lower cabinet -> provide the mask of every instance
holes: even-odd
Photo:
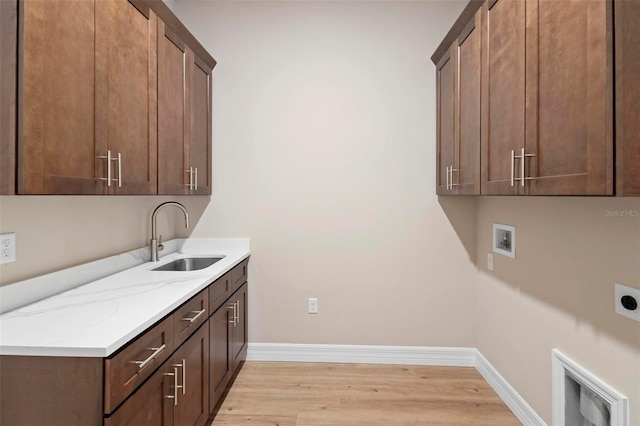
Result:
[[[247,339],[247,322],[246,318],[247,294],[247,284],[245,283],[213,314],[209,321],[210,367],[210,411],[214,411],[232,376],[242,362],[246,359]]]
[[[247,346],[247,294],[246,269],[248,260],[245,260],[109,358],[0,356],[0,425],[29,426],[40,424],[67,426],[67,425],[198,426],[204,425],[218,406],[220,399],[236,371],[246,358]]]
[[[170,362],[167,361],[150,377],[148,381],[135,392],[111,417],[104,420],[105,426],[126,425],[153,425],[166,426],[173,425],[173,401],[169,401],[167,397],[175,392],[172,388],[175,374]]]
[[[173,363],[175,377],[174,388],[174,398],[166,398],[174,404],[174,425],[204,425],[209,415],[209,326],[205,324],[174,354]]]
[[[109,426],[124,425],[136,426],[141,425],[156,425],[160,426],[177,425],[203,425],[208,417],[209,411],[208,391],[209,387],[208,375],[209,365],[209,341],[208,324],[205,324],[184,343],[124,404],[109,418],[105,418],[105,425]]]
[[[224,303],[211,317],[209,321],[210,367],[210,409],[213,410],[217,402],[222,395],[232,375],[233,367],[230,356],[231,338],[231,323],[233,316],[232,310]]]
[[[233,365],[233,370],[235,371],[243,360],[246,359],[247,346],[247,320],[246,316],[247,296],[247,286],[245,283],[232,297],[230,301],[235,307],[235,318],[231,325],[231,342],[230,346],[231,354],[231,358]]]
[[[175,351],[171,358],[167,359],[143,385],[118,408],[113,415],[105,419],[105,426],[131,425],[178,426],[186,425],[200,426],[205,424],[210,414],[214,412],[224,392],[235,372],[246,358],[247,346],[247,285],[245,282],[235,293],[212,314],[208,321],[204,324]]]

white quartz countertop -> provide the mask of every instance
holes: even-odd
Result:
[[[82,285],[9,312],[0,316],[0,355],[107,357],[196,294],[250,255],[249,239],[190,239],[183,242],[176,252],[163,257],[156,263],[147,262]],[[221,260],[202,270],[185,272],[155,271],[150,270],[180,257],[205,257],[224,256]]]

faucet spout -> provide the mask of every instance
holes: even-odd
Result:
[[[185,228],[189,229],[189,215],[187,209],[180,203],[173,201],[168,201],[161,204],[157,206],[153,212],[151,219],[152,234],[151,243],[151,262],[158,262],[158,252],[162,250],[163,247],[158,243],[157,234],[157,214],[163,207],[168,206],[174,206],[178,208],[183,212],[185,220]]]

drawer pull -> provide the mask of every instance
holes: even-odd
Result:
[[[203,309],[199,311],[191,311],[191,313],[196,314],[196,315],[190,318],[182,318],[183,321],[188,321],[191,323],[193,323],[195,321],[206,312],[206,309]]]
[[[138,365],[138,371],[142,370],[157,357],[160,353],[166,349],[166,344],[161,344],[163,345],[157,348],[151,348],[147,349],[150,350],[154,351],[148,358],[143,361],[130,361],[133,363]]]

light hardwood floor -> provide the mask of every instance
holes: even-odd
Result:
[[[520,423],[483,378],[474,368],[452,367],[312,363],[246,362],[214,419],[213,425],[441,425],[520,425]]]

